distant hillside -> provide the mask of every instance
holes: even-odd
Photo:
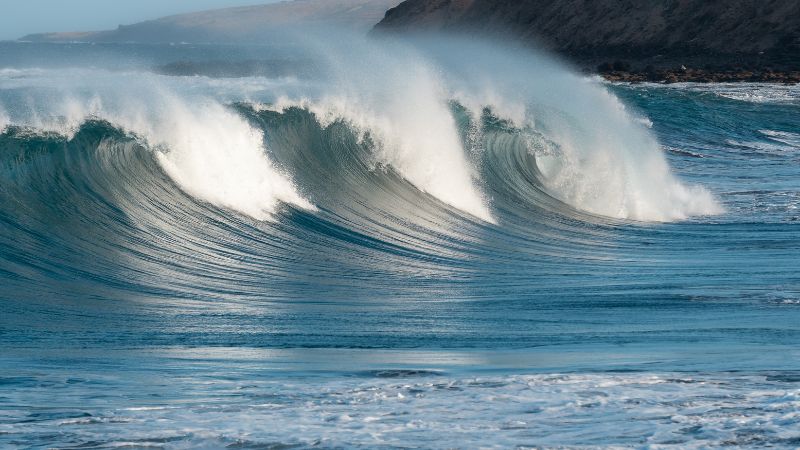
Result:
[[[549,49],[587,67],[593,67],[605,61],[624,60],[639,66],[705,65],[733,66],[737,64],[756,67],[773,66],[780,69],[800,70],[800,1],[796,0],[408,0],[389,11],[374,30],[388,32],[438,31],[477,32],[499,35]]]
[[[25,41],[48,42],[83,41],[88,42],[218,42],[256,40],[276,31],[301,27],[329,25],[343,27],[356,31],[366,31],[383,18],[386,10],[398,4],[401,0],[295,0],[264,5],[230,8],[177,15],[120,27],[116,30],[91,32],[48,33],[28,35],[20,39]]]

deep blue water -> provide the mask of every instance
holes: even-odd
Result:
[[[0,446],[28,448],[289,448],[296,447],[439,448],[583,446],[798,447],[800,436],[800,87],[772,85],[609,85],[575,76],[541,56],[510,54],[459,44],[358,43],[346,48],[47,45],[0,43],[0,406]]]

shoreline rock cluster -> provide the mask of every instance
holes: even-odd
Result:
[[[794,85],[800,83],[800,71],[763,69],[726,68],[722,69],[706,69],[688,68],[684,66],[675,69],[669,68],[656,69],[650,66],[640,70],[635,70],[626,66],[603,64],[597,68],[596,72],[607,80],[615,82],[625,82],[636,83],[651,82],[667,84],[685,82],[711,83],[752,82],[774,83]]]

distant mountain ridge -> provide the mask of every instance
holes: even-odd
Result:
[[[386,11],[402,0],[295,0],[262,5],[229,8],[176,15],[119,27],[115,30],[87,32],[44,33],[25,36],[20,40],[40,42],[63,42],[74,41],[97,42],[220,42],[257,40],[270,32],[304,26],[335,26],[357,31],[367,31],[383,18]]]
[[[587,66],[617,59],[627,60],[640,65],[678,65],[682,62],[702,64],[731,64],[770,65],[784,69],[800,70],[800,1],[796,0],[407,0],[387,12],[383,20],[375,27],[376,32],[408,32],[431,31],[476,32],[498,35],[545,48],[566,56],[576,63]]]

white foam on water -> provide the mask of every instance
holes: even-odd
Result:
[[[792,103],[800,101],[800,85],[786,85],[774,83],[756,83],[746,82],[724,83],[697,83],[687,82],[666,84],[658,83],[643,83],[647,87],[661,88],[711,94],[720,97],[750,103]]]
[[[72,444],[88,442],[105,447],[131,442],[174,448],[241,446],[262,446],[383,447],[405,446],[449,449],[454,441],[467,448],[560,448],[564,447],[657,448],[698,448],[766,446],[790,447],[800,439],[800,390],[796,374],[684,373],[615,374],[600,373],[473,376],[428,375],[381,379],[357,377],[322,377],[307,379],[243,379],[220,380],[203,391],[203,398],[179,397],[171,405],[159,398],[137,408],[100,396],[105,384],[85,387],[84,398],[101,398],[81,407],[92,414],[92,421],[54,419],[31,420],[24,410],[9,412],[0,430],[17,441],[59,428],[57,439]],[[45,391],[33,392],[14,392],[15,398],[27,393],[27,403],[44,404],[52,400]],[[187,383],[206,384],[205,380],[189,379]]]
[[[800,134],[791,132],[770,130],[760,130],[758,131],[769,139],[789,146],[795,148],[800,148]]]
[[[771,136],[762,132],[767,138],[765,141],[747,141],[732,139],[726,139],[725,143],[732,146],[750,150],[761,154],[777,156],[782,156],[793,153],[798,149],[788,141],[792,137],[788,136],[783,138],[779,136]]]

